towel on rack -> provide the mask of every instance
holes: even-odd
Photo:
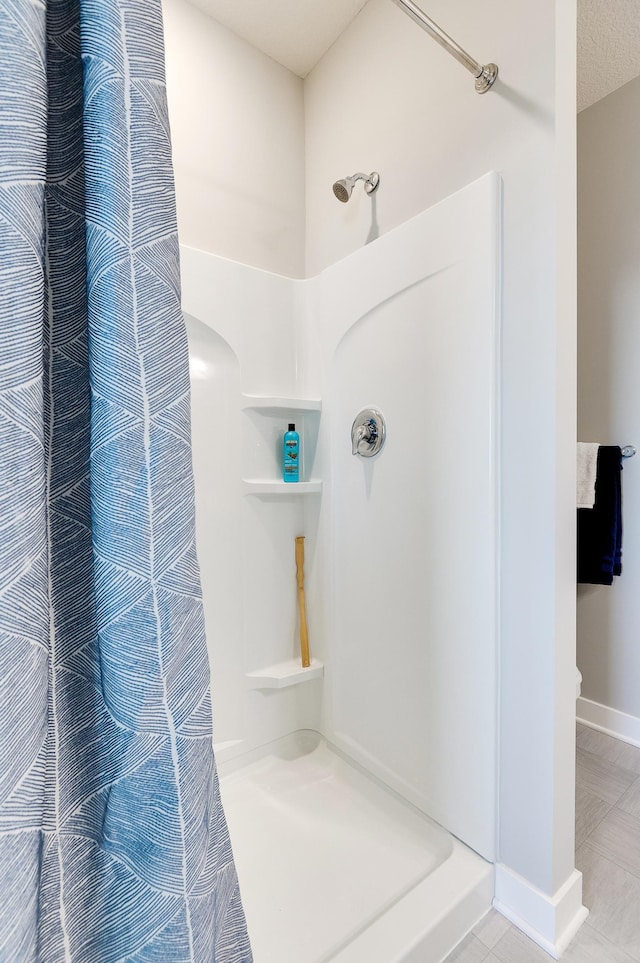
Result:
[[[597,462],[600,445],[596,443],[579,443],[577,445],[577,509],[593,509],[595,502],[595,491],[597,472]]]
[[[614,577],[621,574],[622,534],[622,501],[621,486],[622,454],[619,446],[600,446],[597,459],[597,473],[594,509],[579,508],[578,513],[578,568],[577,579],[579,583],[611,585]]]

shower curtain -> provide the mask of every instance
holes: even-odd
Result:
[[[0,962],[5,963],[246,963],[251,957],[212,752],[208,666],[194,534],[187,343],[180,307],[179,271],[159,0],[0,0]]]

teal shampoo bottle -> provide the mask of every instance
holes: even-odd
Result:
[[[285,433],[283,441],[283,476],[284,482],[299,482],[300,478],[300,440],[299,435],[295,430],[295,424],[289,423],[287,432]]]

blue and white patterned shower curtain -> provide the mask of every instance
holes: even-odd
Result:
[[[212,753],[208,668],[194,535],[187,344],[180,306],[178,257],[159,0],[0,0],[0,963],[246,963],[251,957]]]

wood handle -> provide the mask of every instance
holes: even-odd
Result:
[[[298,601],[300,624],[300,637],[302,668],[311,667],[308,634],[306,615],[306,607],[304,581],[304,537],[296,537],[295,542],[296,576],[298,593]]]

